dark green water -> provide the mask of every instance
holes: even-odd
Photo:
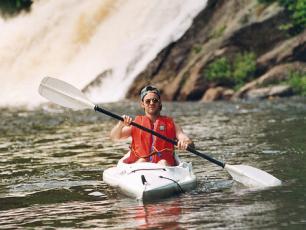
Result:
[[[262,169],[284,181],[284,186],[263,190],[248,189],[232,181],[226,171],[198,157],[185,152],[179,152],[181,159],[192,162],[199,182],[197,187],[194,191],[164,200],[145,204],[118,194],[116,190],[109,187],[102,182],[102,173],[104,169],[114,166],[120,157],[128,151],[128,142],[112,142],[107,135],[116,121],[101,114],[90,111],[74,112],[56,107],[52,108],[44,107],[34,110],[10,109],[2,108],[0,118],[0,229],[46,228],[50,229],[67,228],[132,229],[138,228],[185,229],[306,229],[306,98],[293,98],[284,100],[241,103],[214,103],[210,104],[196,103],[164,103],[164,113],[173,116],[176,120],[195,141],[197,148],[229,164],[246,164]],[[136,103],[127,102],[102,105],[115,113],[134,115],[140,112]]]

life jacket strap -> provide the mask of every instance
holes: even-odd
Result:
[[[173,150],[169,148],[165,148],[161,150],[157,150],[155,146],[153,146],[153,150],[148,155],[142,156],[141,155],[137,153],[137,151],[130,146],[131,151],[139,158],[147,158],[159,153],[161,153],[165,151],[171,151]]]

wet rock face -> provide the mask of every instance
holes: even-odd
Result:
[[[210,102],[218,100],[228,100],[233,96],[234,92],[233,90],[223,87],[216,87],[214,88],[209,88],[205,93],[202,99],[200,99],[204,102]]]
[[[301,72],[306,70],[306,63],[298,61],[294,62],[277,65],[268,70],[268,71],[259,77],[252,81],[246,84],[242,87],[233,95],[232,99],[243,98],[245,98],[246,94],[250,91],[259,88],[264,88],[268,85],[278,84],[287,80],[289,75],[292,70]]]
[[[258,58],[257,63],[258,61],[258,68],[262,71],[266,71],[272,68],[276,65],[278,65],[284,63],[291,63],[297,61],[302,62],[306,62],[306,31],[292,38],[287,39],[283,41],[273,48],[268,51]]]
[[[209,0],[207,6],[195,19],[193,24],[181,39],[165,48],[134,81],[127,94],[127,98],[137,98],[142,87],[148,84],[153,84],[160,88],[162,92],[162,96],[164,100],[177,100],[181,101],[190,100],[205,100],[209,101],[223,99],[227,100],[233,98],[251,98],[255,93],[246,94],[249,90],[253,90],[257,88],[257,79],[267,78],[267,75],[273,75],[273,81],[277,80],[277,76],[298,64],[302,66],[306,58],[306,31],[294,37],[289,37],[285,31],[279,30],[280,25],[285,24],[288,20],[283,9],[276,4],[269,5],[269,6],[258,4],[257,0],[240,1],[236,0]],[[234,94],[232,90],[229,94],[229,90],[225,97],[216,84],[209,83],[203,73],[206,68],[213,60],[224,56],[231,60],[236,53],[253,52],[257,55],[257,67],[255,79],[240,90]],[[279,78],[286,78],[287,75]],[[279,95],[288,95],[282,93]]]
[[[87,93],[96,88],[98,88],[103,84],[103,80],[112,75],[113,73],[114,72],[110,69],[108,70],[107,70],[98,75],[94,80],[85,86],[82,90],[82,92]]]
[[[291,96],[293,92],[292,91],[291,87],[287,85],[276,85],[278,86],[273,86],[269,87],[261,88],[254,89],[247,92],[245,98],[253,100],[256,99],[264,99],[274,97],[280,97]]]

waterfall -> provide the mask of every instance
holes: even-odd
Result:
[[[180,38],[192,24],[192,19],[206,6],[206,0],[78,0],[35,0],[29,13],[22,13],[12,19],[0,19],[0,106],[17,106],[21,105],[34,106],[46,101],[37,92],[38,85],[43,77],[50,76],[58,78],[68,82],[81,89],[87,86],[86,94],[95,103],[116,101],[123,99],[129,87],[135,78],[156,56],[164,47]],[[92,84],[102,73],[103,79]]]

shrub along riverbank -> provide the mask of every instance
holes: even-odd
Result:
[[[306,1],[304,0],[258,0],[259,3],[267,4],[271,4],[277,2],[280,6],[284,7],[285,11],[288,16],[290,20],[281,27],[283,29],[287,30],[292,34],[297,34],[302,32],[306,27]]]

